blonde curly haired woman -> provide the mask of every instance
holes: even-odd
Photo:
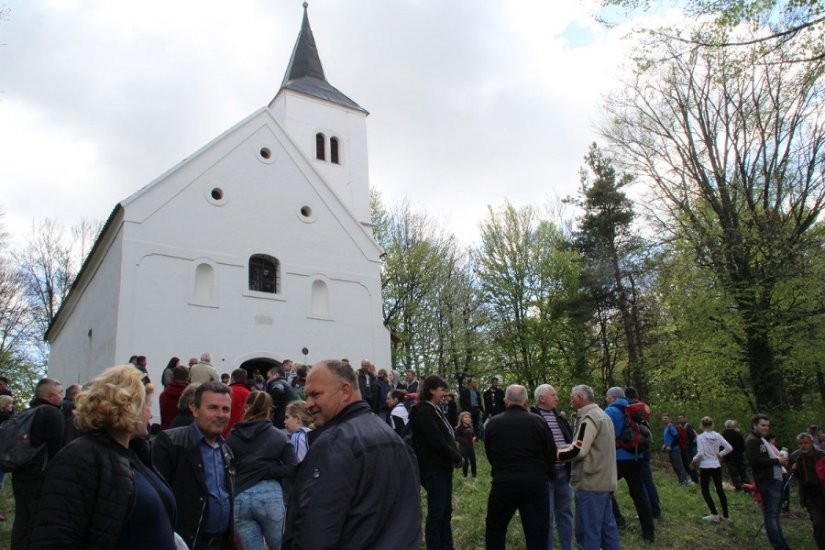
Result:
[[[151,466],[148,440],[148,423],[152,416],[151,409],[152,384],[143,384],[142,373],[131,364],[109,368],[91,382],[87,390],[80,393],[76,399],[75,423],[82,435],[63,448],[49,464],[42,486],[30,548],[76,548],[173,550],[176,546],[174,531],[175,503],[171,490]]]

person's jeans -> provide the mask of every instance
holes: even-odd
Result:
[[[427,494],[427,502],[428,508],[425,526],[425,538],[427,550],[453,550],[453,540],[451,526],[452,504],[452,469],[439,469],[422,472],[421,477],[421,483]]]
[[[650,460],[649,458],[643,462],[642,471],[642,476],[645,492],[649,502],[652,515],[656,519],[660,518],[661,514],[661,510],[660,499],[658,493],[657,488],[653,479],[651,469]]]
[[[285,509],[282,488],[280,482],[273,480],[263,480],[242,492],[235,497],[235,532],[244,550],[263,550],[265,539],[268,550],[279,550],[281,546],[285,515]]]
[[[620,550],[620,545],[618,531],[612,511],[611,492],[576,490],[575,495],[575,533],[578,550]]]
[[[573,495],[569,482],[569,474],[566,469],[555,469],[555,479],[550,482],[549,498],[550,497],[548,549],[553,550],[554,544],[553,528],[555,523],[561,550],[572,550],[573,528],[573,516],[571,505]]]
[[[683,469],[690,477],[693,482],[696,483],[698,482],[698,475],[695,469],[691,469],[690,465],[695,454],[690,447],[687,449],[681,449],[681,456],[683,465]]]
[[[673,446],[669,452],[669,458],[673,469],[677,476],[679,483],[684,483],[687,481],[687,477],[682,460],[681,449],[677,446]]]
[[[783,550],[787,548],[787,544],[784,538],[779,520],[780,510],[782,499],[782,482],[778,480],[774,480],[770,482],[758,482],[757,486],[761,495],[763,516],[768,538],[774,550]]]
[[[549,531],[547,519],[549,512],[549,485],[547,481],[537,480],[515,480],[503,482],[493,483],[489,494],[485,528],[485,541],[487,550],[505,550],[507,529],[514,514],[518,509],[521,519],[527,550],[546,550]]]

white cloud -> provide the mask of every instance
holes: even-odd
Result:
[[[0,163],[2,175],[2,207],[5,212],[3,223],[13,242],[19,244],[31,228],[32,216],[76,220],[88,215],[82,199],[97,194],[112,197],[105,190],[101,190],[97,184],[102,178],[99,170],[100,160],[96,144],[63,128],[56,128],[49,119],[25,105],[9,102],[0,102]]]
[[[516,203],[543,204],[548,196],[574,193],[578,184],[577,170],[591,140],[602,94],[611,87],[629,46],[619,41],[623,29],[605,30],[590,17],[594,2],[546,2],[535,0],[497,2],[404,0],[388,2],[318,0],[310,3],[309,17],[329,81],[371,112],[368,124],[372,184],[394,203],[406,197],[447,224],[465,243],[474,241],[487,204],[499,205],[507,198]],[[276,94],[299,29],[302,13],[299,3],[253,0],[230,4],[213,0],[40,2],[11,0],[11,17],[0,28],[0,111],[0,207],[6,210],[7,229],[16,233],[21,222],[52,215],[69,226],[81,217],[105,219],[113,206],[267,102]],[[573,45],[569,39],[573,31],[588,39]]]

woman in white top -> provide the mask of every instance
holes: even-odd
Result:
[[[702,519],[716,523],[721,521],[709,490],[709,480],[713,479],[722,509],[724,519],[728,519],[728,509],[727,500],[722,485],[722,480],[720,459],[732,451],[732,446],[719,434],[713,430],[713,419],[707,416],[701,419],[702,433],[696,438],[697,452],[691,464],[691,469],[700,468],[700,483],[702,495],[712,514]]]

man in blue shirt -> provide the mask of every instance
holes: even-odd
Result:
[[[232,506],[232,491],[234,471],[231,451],[221,436],[228,423],[231,410],[231,389],[219,382],[205,382],[195,392],[193,402],[190,406],[195,421],[190,426],[175,428],[163,432],[158,436],[153,449],[153,462],[157,470],[171,486],[175,496],[178,511],[175,530],[193,550],[227,549],[233,547]]]
[[[673,469],[676,474],[680,484],[689,484],[687,473],[685,471],[680,448],[678,430],[672,423],[671,417],[666,414],[662,416],[662,420],[665,425],[663,433],[663,449],[667,452]]]
[[[604,410],[613,422],[617,443],[616,447],[617,475],[618,479],[624,478],[638,515],[642,531],[642,538],[648,542],[653,542],[655,529],[649,501],[644,486],[642,474],[644,455],[637,450],[633,451],[627,449],[619,444],[627,420],[626,415],[627,402],[623,388],[613,387],[607,390],[606,400],[609,406]]]

